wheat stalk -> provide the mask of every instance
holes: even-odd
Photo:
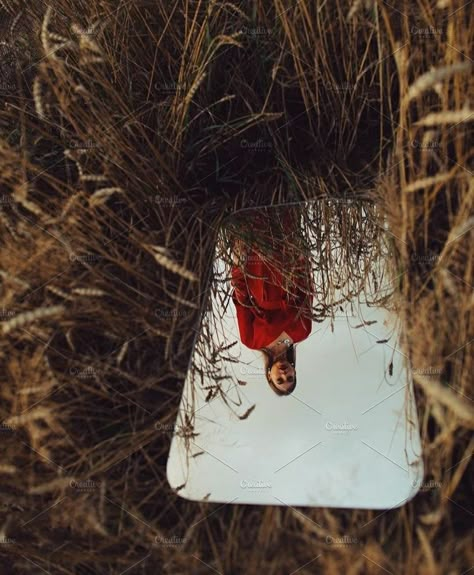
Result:
[[[177,295],[178,294],[169,293],[170,297],[175,301],[183,305],[190,307],[194,309],[199,309],[199,305],[194,302],[185,299]]]
[[[110,178],[104,175],[92,174],[82,174],[80,177],[81,181],[102,182],[106,181]]]
[[[6,419],[5,423],[13,427],[21,427],[27,424],[35,421],[41,419],[41,420],[50,421],[52,418],[52,414],[51,410],[42,406],[38,406],[31,409],[26,413],[15,416],[12,416]]]
[[[108,198],[114,194],[119,193],[123,194],[125,193],[123,189],[119,187],[110,187],[108,188],[103,188],[96,191],[89,199],[89,205],[94,206],[101,205],[106,202]]]
[[[52,292],[54,294],[65,299],[73,301],[75,299],[65,292],[65,291],[58,287],[53,285],[47,285],[46,288],[47,290]]]
[[[45,119],[45,112],[43,104],[42,97],[41,80],[38,75],[34,78],[33,85],[33,96],[35,107],[36,113],[41,120]]]
[[[103,63],[106,61],[101,57],[89,55],[85,56],[81,56],[81,57],[80,61],[81,65],[87,65],[92,64]]]
[[[51,491],[62,490],[67,489],[75,479],[74,477],[70,476],[60,477],[43,484],[33,486],[29,490],[29,495],[38,495],[53,492]]]
[[[43,49],[46,55],[50,54],[49,33],[48,29],[52,11],[52,7],[48,6],[45,13],[42,24],[40,37],[41,39]]]
[[[453,75],[458,72],[466,72],[472,69],[472,65],[469,61],[464,62],[460,62],[447,66],[443,66],[425,73],[416,79],[416,81],[410,86],[406,95],[406,99],[409,101],[417,97],[432,86]]]
[[[432,113],[429,114],[414,124],[420,126],[430,126],[428,127],[447,124],[458,124],[473,121],[474,111],[468,108],[460,110],[452,111],[447,111]]]
[[[71,292],[77,295],[89,297],[101,297],[107,295],[104,291],[100,289],[88,288],[74,288]]]
[[[146,247],[152,254],[157,262],[166,269],[190,281],[195,282],[199,279],[194,272],[190,271],[170,257],[168,250],[164,247],[147,244]]]
[[[117,365],[120,365],[122,362],[128,349],[129,342],[127,340],[121,347],[121,348],[116,358]]]
[[[437,184],[445,182],[452,179],[454,177],[458,177],[462,178],[466,177],[462,174],[455,176],[450,172],[442,173],[435,176],[428,177],[422,178],[411,183],[404,188],[403,187],[403,192],[408,193],[414,192]]]
[[[474,215],[465,221],[458,224],[453,227],[450,231],[447,239],[446,244],[452,243],[472,229],[474,228]]]
[[[58,305],[59,306],[43,307],[39,308],[33,311],[24,312],[5,322],[1,326],[1,330],[2,335],[6,335],[16,329],[21,328],[34,322],[43,319],[52,317],[63,314],[65,310],[64,306]]]
[[[464,423],[468,425],[469,427],[474,428],[474,408],[466,401],[459,397],[438,381],[415,372],[413,376],[415,380],[424,390],[429,400],[439,402],[448,408]]]
[[[66,149],[63,151],[65,157],[73,161],[76,165],[79,174],[79,178],[82,180],[84,177],[83,170],[81,165],[77,159],[76,160],[75,155],[72,150]]]
[[[199,87],[207,75],[207,72],[204,71],[198,75],[193,83],[190,88],[183,101],[180,103],[179,108],[184,107],[185,111],[187,109]]]
[[[31,289],[31,284],[14,276],[7,272],[3,270],[0,270],[0,277],[1,277],[5,280],[13,282],[19,285],[24,289]]]
[[[0,219],[6,229],[8,229],[11,234],[14,238],[16,240],[20,239],[14,227],[6,216],[3,210],[4,209],[0,209]]]
[[[15,14],[17,8],[12,6],[9,2],[8,0],[0,0],[0,4],[6,12],[10,13]]]
[[[74,34],[79,37],[79,45],[80,49],[85,49],[95,53],[95,54],[102,55],[102,51],[96,42],[90,38],[90,34],[85,30],[75,23],[71,24],[71,29]]]
[[[53,32],[48,32],[48,36],[49,40],[53,40],[55,42],[59,43],[64,44],[68,43],[68,40],[64,37],[60,35]]]
[[[347,15],[347,19],[348,21],[352,19],[362,7],[363,3],[363,0],[353,0],[351,7]]]

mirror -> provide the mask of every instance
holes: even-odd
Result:
[[[423,477],[418,421],[408,360],[402,349],[403,331],[394,296],[396,275],[390,274],[390,236],[380,222],[374,206],[367,202],[324,200],[315,202],[242,210],[232,215],[221,228],[209,286],[208,304],[201,317],[172,440],[167,467],[168,481],[178,494],[186,499],[227,503],[381,509],[399,507],[415,495]]]

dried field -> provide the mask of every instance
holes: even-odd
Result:
[[[3,573],[69,575],[143,573],[248,575],[306,573],[462,575],[473,569],[473,362],[474,204],[472,131],[474,18],[471,3],[460,0],[323,0],[228,2],[189,0],[56,0],[49,6],[46,1],[0,0],[0,356],[1,512],[0,563]],[[221,221],[236,208],[317,198],[342,202],[363,199],[371,204],[372,223],[362,223],[358,211],[338,220],[347,241],[346,274],[358,271],[356,252],[368,240],[389,246],[396,297],[407,336],[406,353],[413,363],[427,477],[418,495],[405,506],[387,512],[198,504],[180,499],[166,483],[165,464],[198,313],[205,299],[205,283]],[[320,211],[321,222],[340,213]]]

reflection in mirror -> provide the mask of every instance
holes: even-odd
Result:
[[[312,278],[309,262],[310,251],[304,248],[303,238],[299,236],[299,222],[295,209],[288,208],[278,217],[268,218],[268,213],[256,211],[249,215],[259,231],[259,236],[267,240],[265,249],[236,237],[231,245],[233,261],[231,269],[232,300],[236,310],[240,340],[247,348],[261,350],[265,370],[265,376],[271,389],[278,395],[287,395],[295,389],[297,380],[296,371],[296,344],[307,338],[311,332]]]
[[[209,299],[197,332],[193,356],[185,384],[168,463],[168,480],[180,495],[189,499],[244,503],[383,508],[401,505],[416,493],[415,482],[423,475],[417,419],[410,373],[402,350],[401,331],[393,294],[393,278],[389,276],[390,245],[373,205],[368,203],[327,201],[239,211],[226,221],[219,236],[209,289]]]

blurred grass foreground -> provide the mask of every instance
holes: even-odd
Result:
[[[462,575],[474,565],[472,530],[473,372],[473,135],[473,3],[462,0],[323,0],[228,2],[189,0],[61,0],[47,1],[0,0],[0,328],[1,514],[0,565],[6,574],[218,573],[235,575],[309,573]],[[387,512],[198,504],[180,499],[166,484],[165,464],[194,334],[193,327],[206,297],[205,283],[223,218],[241,207],[319,199],[321,221],[338,223],[349,251],[364,243],[360,212],[330,206],[370,202],[370,237],[388,243],[395,296],[406,335],[405,353],[412,363],[423,440],[426,477],[418,495],[406,505]]]

